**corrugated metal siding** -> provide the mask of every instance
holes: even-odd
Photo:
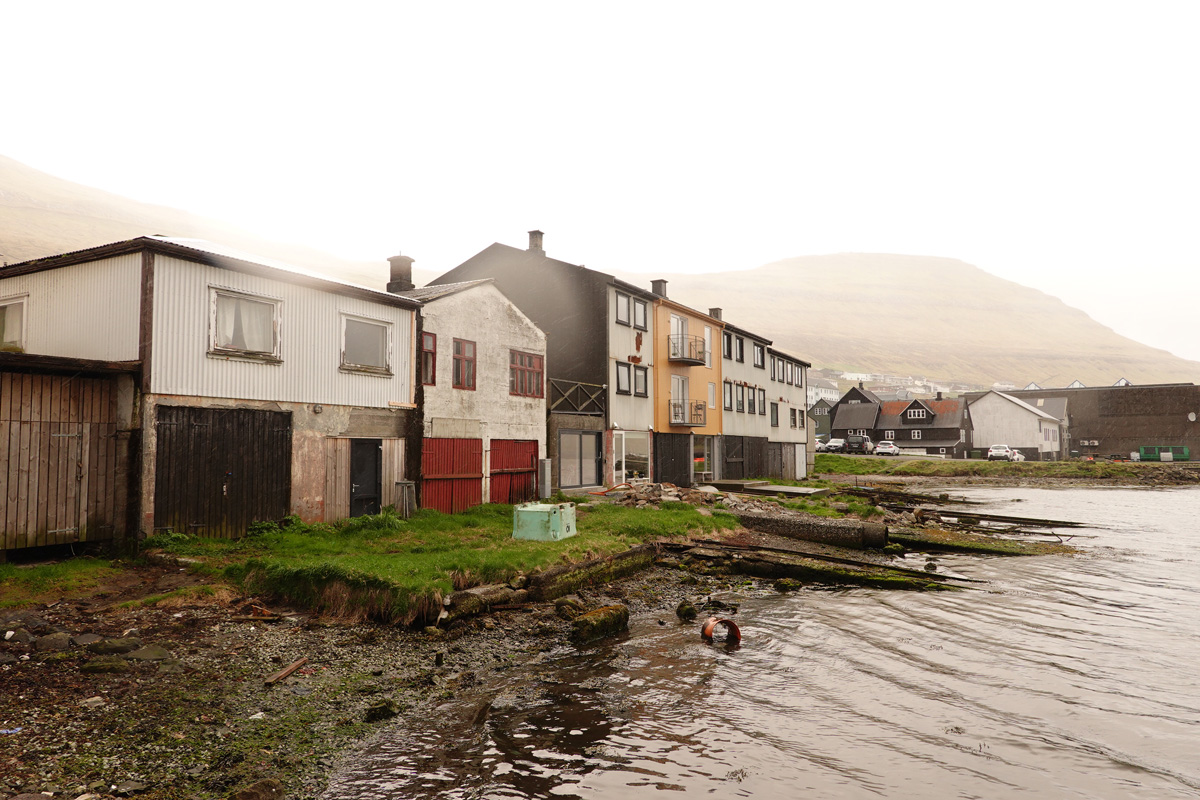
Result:
[[[482,449],[482,439],[450,439],[426,438],[423,443],[422,460],[422,491],[421,504],[423,508],[435,509],[444,513],[456,513],[481,503],[483,470]]]
[[[35,354],[112,361],[131,361],[139,358],[138,341],[140,299],[141,254],[135,253],[114,258],[7,278],[0,278],[0,298],[27,294],[26,317],[26,351]]]
[[[536,475],[539,446],[538,441],[504,440],[494,439],[490,441],[489,502],[514,504],[534,500],[537,495]]]
[[[151,392],[165,394],[376,407],[388,407],[389,403],[411,404],[413,400],[411,371],[413,311],[256,276],[159,256],[155,260],[154,339]],[[210,287],[226,288],[280,300],[280,365],[209,357]],[[391,322],[391,378],[341,372],[341,313]]]

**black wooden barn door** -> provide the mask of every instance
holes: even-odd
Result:
[[[240,409],[213,409],[159,405],[156,418],[157,437],[154,506],[154,527],[216,538],[240,537],[253,522],[284,518],[290,509],[291,467],[291,413]]]
[[[680,486],[686,487],[691,485],[692,445],[690,434],[654,433],[654,481],[661,483],[670,483]]]
[[[746,478],[744,451],[744,438],[739,436],[724,436],[722,478],[730,480],[740,480]]]

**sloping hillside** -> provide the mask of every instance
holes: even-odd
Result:
[[[1108,385],[1123,377],[1135,383],[1200,382],[1200,362],[1189,361],[1122,337],[1080,311],[1040,291],[992,276],[976,267],[954,259],[884,254],[840,254],[786,259],[751,270],[700,275],[622,276],[642,286],[652,277],[667,278],[669,297],[699,309],[722,306],[728,321],[772,338],[778,346],[819,366],[964,381],[985,385],[1007,380],[1021,387],[1033,380],[1044,386],[1064,386],[1077,378],[1088,385]]]
[[[348,261],[312,249],[265,240],[229,225],[169,208],[146,204],[49,175],[0,155],[0,263],[12,263],[153,234],[204,238],[299,266],[339,276],[343,279],[382,288],[387,279],[386,253],[376,265]]]

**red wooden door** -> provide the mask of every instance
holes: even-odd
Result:
[[[421,507],[448,513],[456,513],[482,503],[483,460],[481,439],[461,439],[425,438],[423,442],[422,465],[422,488]]]
[[[537,477],[538,442],[534,440],[492,440],[490,462],[490,502],[512,504],[533,501],[537,495]]]

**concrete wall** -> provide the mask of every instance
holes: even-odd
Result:
[[[483,440],[485,476],[490,472],[490,441],[495,440],[537,440],[539,457],[545,457],[547,446],[546,381],[540,398],[510,394],[510,352],[517,351],[546,356],[546,335],[493,284],[482,284],[426,303],[423,312],[423,331],[437,335],[436,383],[424,386],[424,432],[427,437],[450,438],[479,438]],[[453,342],[455,338],[474,341],[476,349],[476,384],[474,390],[455,388],[453,384]],[[484,502],[489,500],[488,480],[484,477]]]

